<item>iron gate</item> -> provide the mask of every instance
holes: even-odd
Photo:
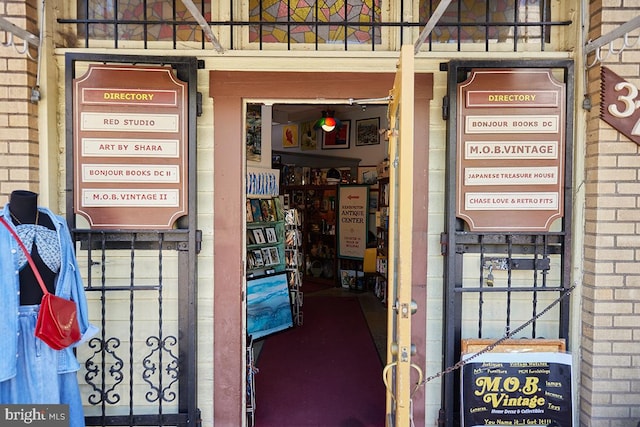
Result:
[[[573,140],[573,63],[569,61],[453,61],[441,66],[442,71],[448,71],[448,92],[443,102],[443,115],[447,123],[446,220],[446,229],[441,238],[441,252],[444,257],[444,291],[443,364],[445,369],[459,363],[461,356],[461,340],[469,338],[499,339],[536,316],[571,287],[570,278],[573,164],[572,160]],[[564,181],[563,215],[549,232],[473,232],[465,222],[456,216],[456,188],[457,130],[462,124],[456,116],[458,109],[458,84],[467,80],[471,70],[479,68],[541,68],[553,70],[556,77],[560,76],[566,86],[566,123],[559,124],[566,126],[565,158]],[[554,308],[528,326],[514,338],[568,338],[569,324],[569,298],[564,298]],[[460,427],[460,385],[459,370],[443,377],[443,389],[439,424],[449,427]]]
[[[196,256],[200,249],[201,236],[196,223],[196,197],[188,199],[188,217],[178,220],[178,228],[167,230],[106,230],[78,228],[74,214],[73,139],[73,81],[78,62],[93,63],[159,64],[169,65],[175,70],[177,78],[188,83],[188,184],[189,194],[196,195],[196,154],[197,69],[200,64],[195,57],[146,57],[82,54],[66,54],[65,74],[66,94],[67,193],[66,204],[67,219],[76,243],[76,254],[84,279],[91,320],[101,331],[76,351],[82,368],[78,375],[85,412],[86,424],[94,426],[118,425],[135,426],[197,426],[201,425],[197,399],[196,363],[197,359],[197,274]]]

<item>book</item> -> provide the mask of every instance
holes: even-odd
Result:
[[[255,260],[255,258],[252,252],[250,251],[248,251],[246,257],[247,267],[248,269],[252,269],[256,267]]]
[[[271,258],[270,252],[269,248],[262,248],[261,250],[263,262],[264,262],[264,266],[269,266],[274,264]]]
[[[253,250],[252,253],[255,263],[256,268],[257,267],[261,267],[264,266],[264,261],[262,257],[262,252],[259,250]]]
[[[269,252],[272,263],[272,265],[280,264],[280,259],[278,249],[277,247],[269,247]]]
[[[266,243],[266,239],[262,228],[257,228],[252,230],[256,245],[257,244],[261,244]]]
[[[272,199],[262,199],[260,205],[262,212],[262,221],[267,222],[272,222],[277,220],[277,215],[274,200]]]
[[[254,235],[253,230],[247,230],[246,236],[247,242],[247,244],[252,245],[257,243]]]
[[[273,227],[266,227],[265,229],[266,241],[270,243],[275,243],[279,240],[277,238],[276,229]]]
[[[246,222],[252,222],[254,221],[252,208],[251,201],[252,200],[248,199],[246,201]]]
[[[354,270],[341,270],[341,284],[342,288],[355,288],[356,284],[356,271]]]
[[[258,222],[262,221],[262,213],[260,201],[259,199],[251,199],[251,205],[253,221]]]
[[[280,197],[273,198],[275,220],[282,219],[284,215],[284,208],[283,203]]]

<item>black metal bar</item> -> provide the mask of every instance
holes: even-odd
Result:
[[[290,0],[286,0],[287,8],[287,50],[291,50],[291,4]]]
[[[518,41],[519,27],[520,22],[519,21],[519,1],[515,1],[514,4],[514,20],[513,18],[514,23],[513,30],[514,30],[513,43],[513,52],[517,52]]]
[[[101,253],[101,283],[102,287],[101,296],[101,342],[105,343],[107,340],[106,306],[107,296],[105,292],[106,276],[106,252],[104,244],[104,234],[101,242],[103,243]],[[106,413],[107,396],[105,396],[105,389],[104,385],[107,384],[106,375],[107,371],[106,358],[106,346],[103,344],[100,348],[101,379],[102,393],[100,396],[100,403],[101,413],[104,417]]]
[[[524,293],[537,291],[538,292],[554,292],[559,293],[564,291],[566,289],[563,287],[554,287],[538,288],[536,289],[532,287],[500,287],[495,285],[492,287],[456,287],[453,291],[453,293],[458,294],[462,294],[469,293],[467,294],[482,293],[504,293],[508,292],[513,293]]]
[[[75,19],[67,18],[58,18],[57,22],[63,24],[96,24],[143,25],[148,22],[153,24],[160,23],[171,25],[199,25],[197,21],[187,20],[176,20],[148,21],[136,19],[89,19],[79,18]],[[314,21],[312,24],[322,26],[347,25],[357,25],[379,27],[397,27],[406,28],[423,27],[428,23],[423,21],[413,22],[402,21],[370,22],[332,21],[328,22],[318,21]],[[259,20],[225,20],[219,21],[215,20],[206,22],[213,26],[248,26],[260,24],[267,25],[283,24],[287,21]],[[464,23],[460,22],[450,23],[438,23],[435,27],[442,27],[457,26],[462,28],[471,27],[513,27],[514,23],[484,22],[476,22],[470,23]],[[546,27],[561,26],[568,26],[573,22],[569,20],[562,21],[546,21],[524,22],[518,24],[519,26],[530,27],[536,27],[541,25]]]
[[[478,297],[478,338],[482,338],[483,307],[484,301],[484,295],[482,291],[480,291]],[[484,288],[484,267],[485,263],[484,246],[482,243],[482,237],[481,235],[480,250],[480,279],[479,281],[481,290]],[[489,276],[487,276],[487,277],[489,281]],[[494,286],[491,283],[490,286]],[[491,271],[489,269],[489,274]]]
[[[343,26],[344,36],[344,50],[347,51],[348,49],[348,33],[347,35],[348,29],[347,19],[348,17],[347,4],[347,0],[343,0],[344,20]]]
[[[146,21],[143,25],[143,40],[144,48],[147,49],[148,45],[148,25],[149,25]],[[147,21],[148,20],[147,9],[147,0],[143,0],[143,10],[144,20]],[[174,5],[174,11],[175,9],[175,3]]]
[[[114,26],[113,31],[114,29],[114,48],[118,49],[119,29],[119,25],[122,21],[117,20],[118,14],[118,6],[119,2],[117,1],[113,3],[114,13],[114,21],[113,19]]]
[[[315,1],[314,4],[315,11],[314,14],[315,18],[316,18],[314,23],[315,25],[315,32],[314,30],[315,36],[315,49],[318,50],[319,44],[319,31],[318,33],[319,27],[319,21],[318,17],[319,13],[319,6],[318,1]]]
[[[158,383],[159,392],[158,395],[159,415],[162,416],[163,412],[164,393],[163,382],[165,368],[164,370],[162,344],[164,339],[163,332],[163,290],[162,286],[163,280],[163,235],[159,233],[158,238],[158,280],[159,284],[158,291],[158,342],[160,349],[158,356],[159,362],[158,360],[159,369],[158,374],[159,378]],[[158,426],[164,426],[163,421]]]
[[[532,318],[535,318],[537,313],[537,302],[538,294],[537,290],[538,284],[538,270],[537,266],[538,256],[538,245],[536,244],[535,246],[533,262],[533,276],[532,280],[534,291],[532,297]],[[532,328],[531,337],[536,338],[537,319],[532,322]],[[544,272],[546,270],[540,270]],[[540,236],[541,237],[543,238],[545,236]]]
[[[134,402],[135,398],[134,393],[134,386],[136,377],[134,374],[134,368],[135,364],[134,355],[134,307],[135,295],[132,289],[133,285],[135,282],[135,255],[136,251],[135,238],[135,234],[131,234],[130,245],[130,261],[129,306],[129,375],[129,398],[128,407],[130,416],[134,416]]]
[[[511,329],[511,301],[512,292],[511,294],[512,284],[512,269],[508,268],[507,272],[507,276],[506,309],[506,332],[509,332]],[[509,264],[511,264],[512,254],[511,235],[507,235],[508,249],[508,256]]]
[[[457,39],[457,50],[460,51],[461,49],[461,29],[463,26],[461,22],[461,0],[458,0],[457,11],[457,19],[456,26],[457,36],[456,41]]]
[[[484,26],[485,40],[485,51],[489,51],[489,42],[490,38],[489,36],[491,27],[487,26],[485,28]],[[490,5],[488,1],[485,4],[485,21],[489,23],[490,17],[490,9],[489,7]],[[517,0],[515,3],[518,4]]]
[[[172,15],[174,22],[172,25],[172,35],[173,49],[176,49],[177,45],[177,41],[178,25],[179,25],[176,21],[177,15],[176,0],[172,0]]]
[[[544,51],[546,42],[547,33],[548,33],[550,29],[540,24],[540,36],[541,50]],[[548,13],[548,8],[550,8],[550,2],[547,0],[541,0],[541,15],[543,20],[546,20]]]
[[[376,18],[376,5],[379,5],[381,0],[372,0],[371,15],[370,20],[371,18],[371,22],[375,22]],[[370,34],[372,49],[372,51],[375,51],[375,36],[376,32],[375,30],[376,28],[372,26],[370,29]]]
[[[456,363],[456,355],[455,348],[458,334],[455,333],[459,327],[458,320],[460,313],[458,302],[461,298],[456,295],[461,287],[457,277],[457,266],[461,264],[462,255],[456,250],[458,227],[459,223],[455,216],[456,197],[455,192],[456,185],[455,174],[448,171],[445,175],[445,214],[446,251],[444,259],[443,319],[452,319],[444,321],[443,330],[443,363],[442,370]],[[458,376],[455,374],[442,377],[442,397],[441,423],[445,426],[454,426],[454,405],[452,399],[447,399],[443,396],[453,396]],[[447,171],[455,170],[455,160],[457,153],[455,138],[458,121],[457,114],[450,114],[447,125],[446,162]],[[447,76],[447,81],[450,111],[457,111],[457,102],[456,89],[458,81],[457,66],[450,64]]]
[[[263,7],[263,3],[261,0],[259,3],[259,11],[260,21],[258,25],[259,33],[259,45],[261,51],[263,47],[263,24],[264,26],[263,19],[264,10]]]

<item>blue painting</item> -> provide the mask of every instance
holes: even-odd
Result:
[[[253,336],[254,340],[283,330],[293,326],[293,322],[286,273],[254,279],[247,281],[247,334]]]

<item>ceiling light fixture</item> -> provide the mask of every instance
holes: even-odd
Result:
[[[322,117],[316,121],[314,125],[314,129],[321,129],[326,132],[330,132],[334,130],[339,130],[342,126],[342,122],[338,119],[334,117],[335,112],[332,110],[322,111]]]

